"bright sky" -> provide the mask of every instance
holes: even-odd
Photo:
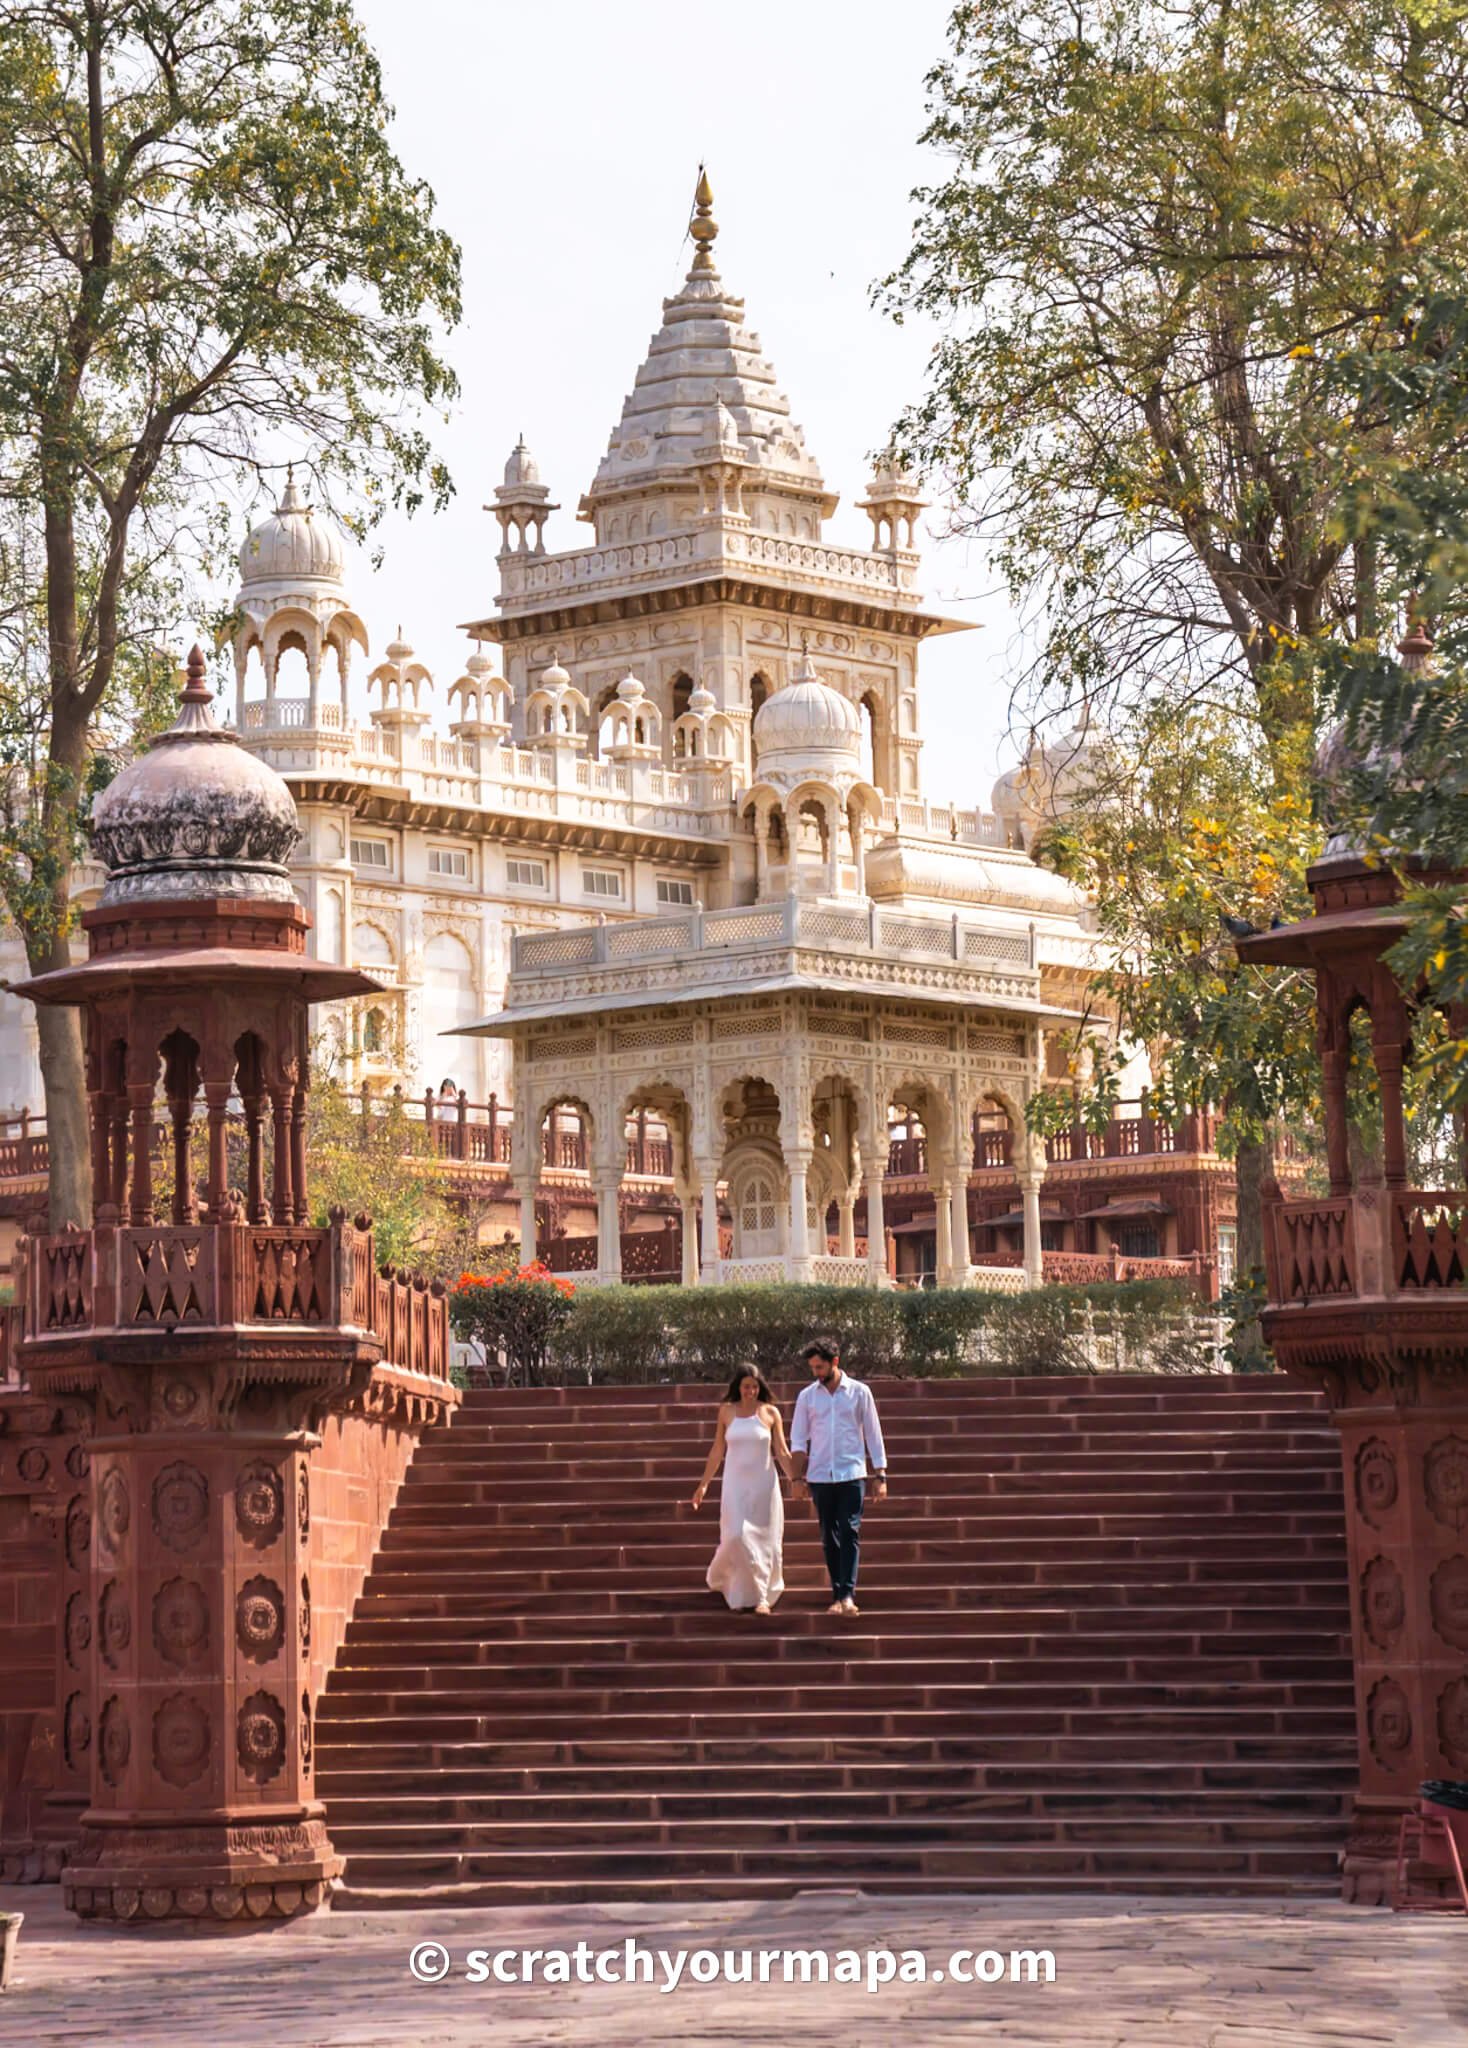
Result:
[[[870,524],[854,505],[894,416],[920,388],[930,334],[895,324],[870,304],[869,286],[901,261],[912,224],[911,190],[940,167],[916,142],[924,124],[924,75],[944,50],[945,0],[789,0],[781,7],[692,7],[684,0],[539,0],[357,0],[396,106],[399,156],[435,188],[442,221],[464,249],[465,318],[449,344],[463,387],[459,408],[438,437],[458,490],[449,512],[384,524],[382,569],[359,564],[352,580],[377,655],[399,621],[444,694],[468,647],[454,627],[492,606],[496,524],[482,508],[521,429],[561,510],[549,523],[546,545],[558,551],[590,543],[590,528],[574,518],[668,296],[688,267],[685,233],[699,161],[709,166],[721,231],[716,254],[727,285],[739,294],[840,506],[827,537],[867,546]],[[925,789],[930,798],[985,804],[1005,744],[1015,625],[980,550],[962,541],[936,542],[944,511],[929,511],[922,587],[929,605],[984,628],[928,642],[922,654]]]

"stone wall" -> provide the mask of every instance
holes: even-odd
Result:
[[[93,1714],[89,1693],[91,1620],[86,1597],[91,1522],[90,1493],[80,1408],[0,1387],[0,1673],[0,1878],[9,1883],[55,1879],[86,1799]]]
[[[402,1425],[398,1420],[354,1413],[326,1419],[321,1444],[310,1461],[311,1489],[310,1563],[313,1700],[320,1700],[399,1487],[418,1442],[419,1430]]]

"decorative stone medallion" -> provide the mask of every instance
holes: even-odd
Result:
[[[237,1752],[241,1769],[258,1783],[266,1782],[280,1773],[285,1757],[285,1714],[280,1702],[269,1692],[259,1691],[248,1697],[239,1709],[237,1724]]]
[[[1468,1526],[1468,1442],[1454,1435],[1440,1440],[1428,1450],[1424,1463],[1424,1487],[1427,1504],[1437,1520],[1456,1531]]]
[[[1412,1724],[1409,1702],[1403,1689],[1395,1679],[1381,1678],[1373,1687],[1367,1701],[1367,1729],[1372,1750],[1378,1762],[1386,1769],[1395,1768],[1412,1742]]]
[[[303,1457],[298,1468],[297,1501],[298,1527],[302,1541],[308,1537],[310,1526],[310,1500],[309,1463]]]
[[[1391,1650],[1405,1623],[1405,1588],[1396,1566],[1384,1556],[1377,1556],[1367,1565],[1362,1575],[1361,1590],[1363,1623],[1370,1640],[1381,1650]]]
[[[300,1584],[300,1598],[298,1624],[301,1651],[303,1656],[309,1653],[311,1641],[312,1623],[311,1594],[309,1578],[303,1572]]]
[[[1359,1448],[1356,1460],[1356,1496],[1358,1509],[1363,1519],[1377,1528],[1398,1499],[1398,1484],[1396,1466],[1389,1447],[1380,1438],[1371,1438]]]
[[[17,1462],[17,1471],[20,1478],[30,1484],[37,1484],[45,1478],[49,1468],[49,1458],[45,1450],[33,1444],[21,1452]]]
[[[153,1489],[153,1522],[159,1538],[175,1552],[182,1553],[196,1546],[207,1530],[209,1515],[208,1484],[204,1474],[187,1462],[178,1461],[161,1470],[155,1479]]]
[[[1443,1753],[1456,1768],[1468,1767],[1468,1677],[1460,1677],[1448,1684],[1440,1694],[1438,1706],[1438,1732]]]
[[[115,1789],[125,1772],[130,1756],[130,1730],[128,1721],[117,1696],[111,1696],[104,1705],[99,1724],[99,1748],[101,1771],[107,1783]]]
[[[78,1590],[70,1596],[65,1610],[64,1639],[66,1659],[73,1669],[79,1669],[92,1640],[92,1625],[87,1592]]]
[[[69,1696],[63,1714],[63,1745],[66,1762],[71,1769],[80,1770],[92,1741],[92,1723],[85,1696],[78,1690]]]
[[[153,1632],[155,1647],[166,1661],[180,1667],[197,1660],[207,1646],[209,1635],[209,1613],[206,1595],[198,1582],[176,1576],[158,1588],[153,1601]]]
[[[98,1525],[103,1548],[114,1556],[120,1551],[130,1524],[130,1500],[125,1477],[120,1467],[112,1466],[104,1473],[99,1491]]]
[[[1468,1557],[1454,1555],[1442,1561],[1433,1573],[1430,1585],[1430,1612],[1434,1628],[1443,1640],[1458,1649],[1468,1650]]]
[[[237,1527],[244,1540],[263,1548],[279,1539],[284,1526],[284,1491],[280,1472],[273,1466],[262,1461],[247,1467],[240,1473],[235,1490],[235,1510]]]
[[[66,1454],[65,1465],[67,1472],[75,1479],[80,1479],[86,1476],[89,1465],[88,1455],[82,1443],[78,1442],[72,1445]]]
[[[265,1663],[279,1654],[285,1635],[284,1597],[280,1587],[266,1576],[255,1576],[240,1588],[236,1601],[236,1633],[240,1650],[253,1661]]]
[[[155,1769],[160,1777],[176,1787],[184,1787],[196,1781],[208,1768],[211,1746],[211,1736],[208,1718],[199,1702],[188,1694],[176,1693],[165,1700],[155,1712],[153,1727],[153,1756]]]
[[[302,1767],[304,1774],[309,1776],[312,1766],[313,1744],[311,1705],[309,1694],[303,1690],[301,1698],[300,1740]]]
[[[168,1382],[163,1391],[162,1404],[168,1415],[175,1421],[182,1421],[190,1415],[198,1404],[198,1388],[187,1380],[176,1379]]]
[[[64,1545],[67,1563],[73,1570],[82,1571],[88,1568],[90,1556],[91,1514],[89,1506],[84,1496],[76,1494],[69,1503],[66,1515]]]
[[[98,1635],[102,1654],[108,1666],[116,1670],[131,1645],[131,1621],[130,1608],[124,1589],[114,1578],[105,1585],[99,1602]]]

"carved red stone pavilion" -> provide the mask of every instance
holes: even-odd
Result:
[[[1284,1199],[1277,1185],[1266,1189],[1267,1338],[1282,1369],[1324,1391],[1342,1436],[1352,1591],[1360,1781],[1342,1874],[1345,1898],[1377,1904],[1391,1897],[1399,1821],[1426,1779],[1468,1776],[1468,1190],[1409,1189],[1403,1083],[1419,992],[1402,989],[1385,956],[1407,927],[1392,871],[1366,861],[1338,834],[1308,877],[1315,908],[1311,919],[1239,943],[1245,960],[1299,965],[1315,971],[1330,1193],[1323,1199]],[[1359,1011],[1368,1018],[1382,1113],[1380,1158],[1353,1167],[1346,1109],[1351,1019]],[[1425,660],[1428,643],[1416,634],[1402,648],[1408,662]]]
[[[420,1431],[452,1406],[445,1298],[422,1282],[377,1273],[367,1219],[308,1224],[305,1148],[308,1004],[372,989],[365,976],[313,960],[285,865],[299,829],[286,785],[215,724],[196,647],[176,724],[118,777],[96,805],[92,845],[110,872],[99,907],[84,915],[90,959],[22,985],[35,1001],[77,1004],[84,1019],[96,1207],[93,1225],[28,1242],[17,1357],[37,1397],[65,1398],[81,1414],[91,1482],[66,1509],[67,1621],[62,1781],[88,1785],[79,1838],[62,1873],[66,1899],[82,1915],[121,1918],[264,1918],[316,1906],[339,1868],[314,1790],[314,1712],[388,1505]],[[154,1100],[161,1081],[172,1125],[172,1187],[162,1215],[153,1181]],[[243,1107],[244,1155],[232,1189],[227,1117],[232,1101]],[[202,1202],[196,1193],[194,1125],[203,1105]]]

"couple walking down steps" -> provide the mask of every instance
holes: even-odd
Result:
[[[868,1388],[841,1371],[837,1346],[827,1338],[810,1342],[803,1355],[813,1377],[796,1402],[791,1442],[787,1448],[781,1415],[759,1373],[750,1367],[737,1372],[720,1407],[714,1441],[690,1505],[698,1510],[722,1461],[720,1541],[705,1578],[710,1589],[722,1593],[729,1608],[769,1615],[783,1590],[783,1502],[778,1474],[790,1479],[794,1496],[813,1500],[820,1526],[831,1593],[830,1613],[855,1616],[860,1535],[869,1460],[875,1500],[886,1497],[886,1456],[876,1404]]]

